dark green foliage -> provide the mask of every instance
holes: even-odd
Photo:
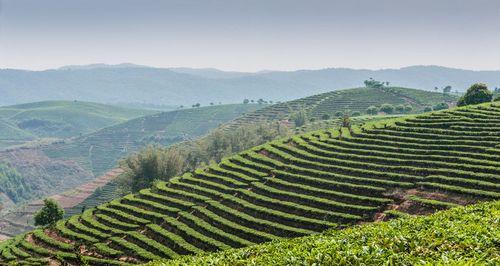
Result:
[[[433,106],[433,110],[437,111],[440,110],[448,109],[449,107],[447,103],[441,102],[443,103],[436,104],[438,105]]]
[[[405,113],[409,113],[413,111],[413,107],[410,105],[405,105],[404,107],[404,111]]]
[[[52,199],[45,199],[44,202],[44,206],[36,213],[34,217],[36,227],[37,226],[39,226],[52,225],[63,218],[64,214],[64,209],[62,209],[56,201]]]
[[[398,104],[400,105],[396,105],[395,108],[396,112],[399,113],[403,113],[405,110],[405,106],[402,104]]]
[[[353,117],[359,116],[362,114],[358,111],[353,112],[351,115]]]
[[[307,115],[306,111],[302,110],[301,110],[296,113],[292,115],[292,119],[295,124],[295,126],[299,127],[303,125],[307,122]]]
[[[373,79],[374,78],[369,78],[369,79],[364,81],[365,86],[369,88],[380,88],[384,87],[385,82],[381,82]],[[389,84],[387,81],[387,85]]]
[[[382,104],[381,108],[380,106],[380,111],[381,111],[387,114],[390,114],[394,113],[395,107],[393,105],[389,104]]]
[[[379,110],[380,109],[375,106],[370,106],[366,109],[366,113],[370,115],[376,115],[378,112]]]
[[[122,164],[126,170],[126,178],[124,178],[130,182],[130,187],[132,191],[138,191],[141,189],[151,186],[154,180],[158,179],[163,180],[168,180],[169,178],[179,174],[182,169],[183,164],[186,159],[184,155],[180,151],[175,148],[166,149],[156,148],[153,146],[148,146],[148,147],[138,152],[127,157]]]
[[[37,196],[38,194],[22,176],[14,169],[5,164],[0,163],[0,192],[4,193],[13,201],[17,203],[27,199],[33,198]],[[0,202],[1,205],[1,199]]]
[[[500,101],[500,95],[496,96],[497,97],[493,100],[496,102],[496,101]]]
[[[321,117],[322,120],[326,120],[330,119],[330,116],[327,114],[323,114]]]
[[[431,106],[427,106],[424,108],[424,112],[429,112],[433,111],[433,108]]]
[[[345,114],[341,111],[337,111],[336,113],[335,111],[335,116],[337,117],[341,117]]]
[[[493,95],[488,89],[485,83],[476,83],[471,86],[467,91],[465,95],[460,98],[457,104],[459,106],[465,106],[467,105],[483,103],[492,101]]]

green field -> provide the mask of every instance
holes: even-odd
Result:
[[[155,113],[155,111],[125,108],[102,104],[88,102],[72,101],[47,101],[0,107],[0,147],[5,147],[20,144],[27,141],[35,140],[39,138],[68,138],[90,133],[102,128],[142,116]]]
[[[176,258],[180,256],[247,246],[268,241],[314,234],[330,229],[338,229],[364,222],[384,220],[393,217],[428,213],[458,205],[500,199],[500,133],[498,126],[500,122],[500,104],[492,103],[371,122],[353,129],[353,136],[345,129],[340,137],[338,128],[312,132],[264,144],[225,159],[218,164],[186,174],[166,182],[159,182],[152,188],[114,200],[57,223],[55,227],[46,231],[39,230],[22,235],[7,243],[1,249],[1,261],[34,259],[65,260],[76,263],[87,261],[96,264],[138,263],[161,259]]]

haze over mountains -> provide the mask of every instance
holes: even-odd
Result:
[[[43,71],[32,71],[8,69],[0,69],[0,105],[5,105],[47,100],[71,100],[75,99],[105,103],[138,103],[189,106],[196,103],[204,105],[211,103],[239,103],[246,98],[255,100],[262,98],[266,100],[281,101],[289,100],[337,89],[361,86],[363,81],[369,77],[400,86],[432,90],[436,87],[452,86],[454,91],[463,91],[471,84],[479,81],[487,83],[491,87],[500,86],[500,71],[478,71],[455,69],[437,66],[412,66],[399,69],[363,70],[340,68],[331,68],[318,70],[278,71],[265,71],[254,73],[221,71],[216,69],[168,68],[156,68],[131,64],[107,65],[101,63],[83,66],[69,66]]]

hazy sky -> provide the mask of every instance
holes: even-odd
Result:
[[[327,0],[198,0],[77,0],[0,0],[0,68],[46,69],[72,64],[107,63],[112,64],[126,62],[162,67],[214,67],[227,70],[255,71],[265,69],[286,70],[329,67],[382,68],[432,64],[471,69],[500,69],[500,0],[347,0],[343,1]]]

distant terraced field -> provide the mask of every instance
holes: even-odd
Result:
[[[176,258],[183,255],[247,246],[276,239],[308,235],[331,228],[340,228],[358,223],[385,219],[406,214],[421,214],[458,205],[500,198],[500,103],[491,103],[369,123],[354,129],[352,136],[346,129],[340,137],[338,128],[297,135],[291,138],[268,143],[225,159],[218,164],[174,178],[168,182],[159,182],[152,188],[114,200],[57,223],[53,228],[40,228],[0,244],[0,260],[5,262],[17,260],[21,263],[44,263],[62,260],[78,264],[84,262],[106,265],[143,262],[163,258]]]
[[[375,106],[379,107],[385,103],[394,105],[403,104],[411,105],[415,113],[422,112],[426,106],[433,106],[442,102],[447,102],[452,105],[456,102],[457,96],[415,89],[395,87],[375,88],[364,88],[359,88],[340,90],[319,94],[299,99],[272,105],[247,114],[225,125],[229,129],[235,128],[244,124],[261,122],[279,120],[289,118],[291,114],[304,109],[307,113],[309,118],[321,119],[324,114],[334,118],[335,113],[339,111],[343,112],[347,111],[364,113],[369,106]]]

